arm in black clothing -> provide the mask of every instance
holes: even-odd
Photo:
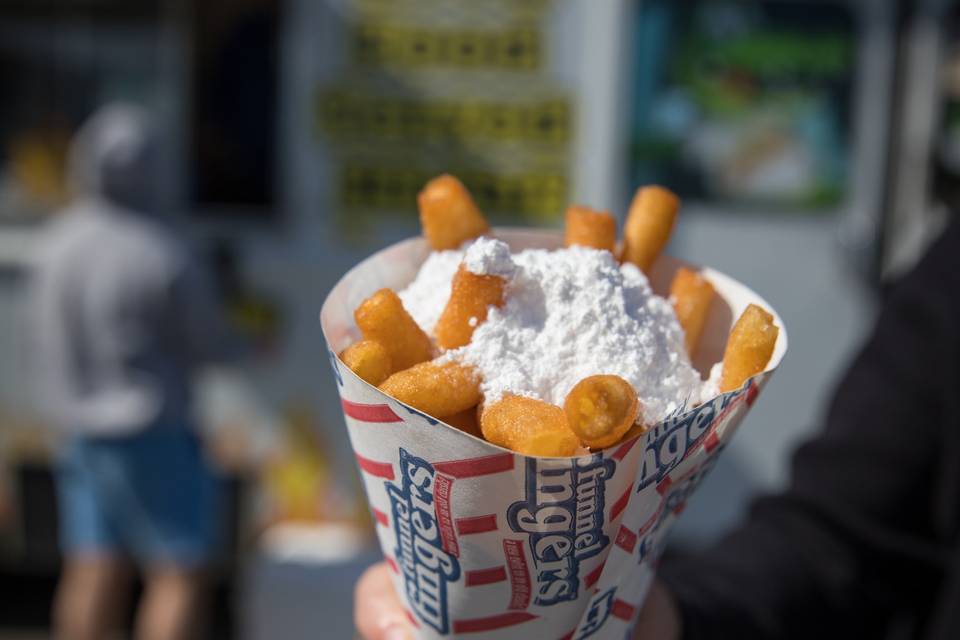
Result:
[[[890,617],[904,612],[929,622],[956,537],[960,499],[960,423],[951,407],[960,379],[956,371],[960,363],[960,226],[953,224],[912,274],[894,290],[871,337],[836,391],[824,433],[796,452],[790,489],[782,495],[758,500],[745,524],[707,552],[662,565],[661,576],[677,599],[682,613],[685,639],[881,637]]]

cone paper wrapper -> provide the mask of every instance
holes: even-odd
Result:
[[[663,421],[639,437],[595,454],[563,459],[529,457],[509,451],[448,426],[393,399],[357,377],[335,355],[358,338],[352,311],[377,288],[402,289],[411,281],[430,250],[419,237],[393,245],[360,263],[335,286],[324,303],[321,319],[351,441],[376,523],[379,541],[394,578],[395,587],[420,638],[622,638],[635,621],[651,581],[666,532],[715,461],[785,353],[787,338],[781,319],[778,344],[766,370],[742,387]],[[748,288],[719,273],[703,269],[717,291],[695,364],[704,370],[721,358],[729,327],[749,302],[773,309]],[[516,251],[531,247],[556,248],[562,243],[558,232],[501,229],[495,233]],[[679,263],[664,255],[651,275],[655,290],[664,291]]]

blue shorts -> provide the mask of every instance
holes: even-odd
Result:
[[[185,568],[198,567],[211,562],[219,537],[219,481],[205,461],[200,440],[191,430],[184,428],[151,428],[144,431],[118,437],[75,437],[67,444],[60,462],[57,480],[61,543],[66,553],[91,552],[122,553],[142,565],[171,564]]]

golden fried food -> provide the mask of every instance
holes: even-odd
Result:
[[[570,429],[564,412],[560,407],[535,399],[514,395],[505,395],[501,400],[484,408],[481,417],[481,429],[484,437],[490,442],[527,455],[552,456],[569,456],[574,454],[580,445],[579,439]]]
[[[642,435],[648,430],[648,426],[641,423],[635,423],[621,438],[619,442],[625,442]]]
[[[381,391],[406,404],[431,416],[442,419],[475,407],[481,401],[480,378],[473,368],[456,362],[439,363],[434,361],[428,361],[395,373],[385,380],[379,387]]]
[[[731,330],[725,350],[720,388],[721,392],[725,392],[738,389],[751,377],[764,370],[772,355],[780,329],[775,325],[773,315],[755,304],[749,304]]]
[[[515,449],[518,453],[526,455],[548,457],[565,457],[575,455],[580,445],[579,439],[569,429],[564,431],[555,430],[536,432],[518,440]]]
[[[479,438],[483,437],[480,429],[477,410],[473,407],[450,416],[443,418],[444,422],[464,432]]]
[[[500,307],[504,302],[504,291],[507,280],[495,275],[478,275],[470,272],[462,263],[452,281],[450,298],[435,326],[434,333],[438,345],[444,349],[454,349],[469,343],[476,328],[486,320],[489,305]]]
[[[647,273],[668,242],[675,222],[680,203],[679,198],[668,189],[658,186],[646,186],[638,189],[632,201],[624,227],[624,240],[622,260],[633,263],[643,271]]]
[[[565,234],[564,243],[567,247],[575,245],[590,247],[602,250],[614,251],[616,240],[616,221],[610,213],[605,211],[601,212],[585,206],[573,205],[568,208],[565,215]]]
[[[670,296],[676,316],[684,332],[685,345],[688,355],[692,356],[698,344],[715,291],[711,283],[699,273],[682,266],[676,273],[671,284]]]
[[[423,233],[432,248],[438,251],[458,248],[464,241],[480,236],[489,231],[489,225],[467,189],[458,179],[448,174],[443,174],[427,183],[418,196],[420,219]]]
[[[375,340],[360,340],[347,348],[340,355],[340,359],[355,373],[362,379],[370,384],[377,386],[383,382],[392,373],[392,362],[389,352],[383,344]]]
[[[389,353],[393,371],[406,369],[416,364],[429,360],[433,357],[433,346],[430,339],[404,308],[400,299],[394,291],[385,288],[378,291],[359,305],[354,313],[356,323],[364,339],[376,341],[386,347]]]
[[[637,393],[630,383],[617,375],[594,375],[583,379],[572,388],[564,401],[564,411],[570,428],[584,444],[592,448],[599,449],[615,444],[633,425],[638,415],[639,401]]]

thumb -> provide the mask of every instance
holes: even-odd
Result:
[[[367,569],[356,585],[354,597],[354,617],[357,630],[365,640],[413,640],[414,636],[406,615],[393,587],[389,567],[382,562]]]

